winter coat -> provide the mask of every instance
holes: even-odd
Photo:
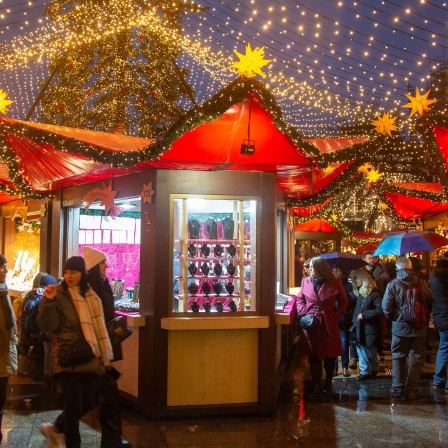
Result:
[[[16,320],[8,291],[5,283],[0,284],[0,285],[0,377],[5,377],[15,375],[18,367],[17,346],[18,341]]]
[[[392,321],[392,334],[397,336],[408,337],[417,337],[426,336],[427,332],[427,325],[423,328],[419,329],[404,321],[401,312],[406,303],[407,289],[393,281],[388,284],[382,303],[382,309],[387,318]],[[418,283],[419,279],[411,269],[402,269],[397,271],[397,279],[409,285]],[[423,280],[422,289],[422,294],[425,296],[428,308],[432,309],[433,296],[431,291],[427,282]]]
[[[353,323],[350,330],[352,338],[362,345],[368,347],[372,347],[376,346],[380,338],[380,326],[382,313],[381,304],[381,295],[375,285],[375,282],[366,270],[360,269],[352,271],[352,276],[354,280],[356,276],[362,279],[362,285],[358,288],[355,280],[352,283],[354,293],[357,299],[353,315]],[[362,315],[362,319],[358,320],[359,313]]]
[[[306,343],[305,353],[311,356],[321,359],[330,358],[336,358],[342,354],[342,347],[339,330],[338,321],[344,314],[348,304],[346,293],[341,281],[336,279],[324,283],[316,294],[312,281],[310,277],[302,278],[301,289],[296,301],[297,309],[297,313],[299,318],[311,313],[316,313],[316,317],[318,321],[318,325],[314,328],[302,330]],[[319,311],[316,311],[320,305]]]
[[[343,331],[348,331],[352,325],[353,315],[356,304],[357,298],[353,292],[353,288],[351,283],[348,279],[348,277],[343,277],[341,280],[345,290],[348,301],[348,305],[344,314],[339,320],[339,328]]]
[[[93,274],[90,270],[87,275],[88,281],[91,287],[99,297],[102,303],[104,314],[106,324],[115,318],[115,313],[114,300],[113,293],[107,278],[102,278]],[[114,357],[113,361],[123,360],[121,345],[116,345],[118,346],[113,347],[113,353]]]
[[[437,263],[437,264],[432,271],[430,277],[430,286],[434,300],[432,309],[433,313],[433,319],[435,328],[439,330],[448,330],[448,260],[441,259]]]
[[[100,358],[94,358],[87,363],[72,367],[62,367],[58,362],[59,347],[64,344],[79,341],[84,338],[81,326],[77,312],[70,295],[69,291],[65,290],[62,285],[58,285],[56,291],[56,295],[53,300],[43,296],[39,304],[39,312],[37,320],[40,329],[44,332],[49,333],[56,338],[56,344],[52,352],[52,371],[54,375],[63,372],[89,374],[105,374],[105,367]],[[91,294],[94,291],[89,290]]]
[[[373,277],[374,280],[376,284],[376,288],[377,288],[382,298],[382,296],[383,296],[387,286],[390,281],[390,278],[386,268],[378,264],[377,264],[372,271],[369,271]]]
[[[33,289],[26,294],[24,299],[22,303],[22,311],[20,319],[20,334],[19,343],[23,346],[30,346],[34,344],[34,340],[40,337],[40,332],[29,333],[26,328],[27,320],[31,313],[34,307],[38,305],[42,297],[44,288],[36,288],[38,289]]]

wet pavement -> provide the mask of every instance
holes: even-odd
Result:
[[[428,355],[420,383],[419,398],[412,403],[390,398],[389,392],[391,381],[391,355],[387,351],[377,378],[361,382],[354,379],[359,372],[352,369],[350,378],[339,376],[334,379],[331,401],[319,402],[308,402],[304,393],[310,382],[306,359],[297,354],[283,378],[276,414],[272,416],[241,416],[153,421],[127,408],[123,407],[123,432],[134,448],[146,447],[225,448],[320,448],[345,447],[350,448],[419,447],[448,447],[448,407],[446,394],[434,393],[432,386],[432,375],[436,351],[435,346]],[[7,407],[3,421],[3,447],[46,447],[47,443],[38,429],[41,422],[53,422],[58,413],[61,405],[57,392],[44,388],[42,384],[26,379],[12,378]],[[100,432],[97,411],[91,411],[81,423],[82,448],[99,448]]]

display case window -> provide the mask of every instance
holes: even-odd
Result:
[[[253,313],[257,311],[257,224],[259,205],[258,199],[224,199],[213,197],[181,197],[172,195],[173,220],[173,256],[172,313],[177,315],[187,312],[189,316],[198,315],[222,315],[226,313]]]

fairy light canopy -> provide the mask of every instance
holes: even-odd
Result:
[[[410,125],[406,119],[409,113],[401,104],[404,93],[414,93],[417,86],[424,93],[432,83],[434,95],[439,78],[430,75],[442,71],[445,65],[443,57],[447,41],[446,24],[448,13],[446,4],[409,0],[405,2],[377,2],[374,6],[370,2],[330,0],[325,2],[285,0],[274,2],[259,0],[244,2],[233,0],[183,0],[177,4],[191,6],[181,21],[182,34],[174,41],[182,51],[177,60],[179,66],[189,70],[188,80],[199,103],[232,81],[236,74],[229,70],[236,52],[243,54],[246,47],[263,48],[266,60],[272,61],[263,68],[265,79],[281,107],[287,122],[299,126],[306,137],[334,136],[341,126],[359,123],[369,124],[377,116],[387,112],[400,119],[399,130],[404,132]],[[150,13],[133,18],[124,23],[117,20],[105,29],[100,21],[80,36],[68,35],[42,14],[46,0],[18,3],[14,0],[4,0],[0,5],[0,32],[4,45],[0,51],[0,66],[9,68],[0,73],[0,87],[6,85],[15,103],[11,108],[12,118],[24,118],[43,81],[48,77],[48,58],[72,44],[85,44],[128,27],[135,32],[137,43],[140,38],[138,30],[149,20],[159,32],[173,39],[159,18]],[[123,0],[110,0],[110,7],[123,8],[130,3]],[[159,0],[145,4],[171,7],[173,2]],[[76,2],[88,5],[90,1]]]

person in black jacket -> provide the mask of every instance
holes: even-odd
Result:
[[[432,309],[434,325],[438,331],[440,338],[436,359],[435,372],[433,378],[433,386],[435,390],[448,392],[448,385],[447,370],[446,366],[448,361],[448,259],[440,259],[432,271],[430,277],[430,285],[433,295],[434,300]]]
[[[353,292],[353,288],[351,283],[349,280],[349,273],[343,262],[336,262],[332,269],[333,273],[337,279],[340,279],[345,289],[348,300],[348,306],[343,316],[338,321],[342,345],[342,349],[341,364],[343,372],[342,373],[344,377],[350,377],[349,366],[350,336],[350,328],[352,324],[353,315],[357,299],[357,298]],[[338,357],[335,360],[335,370],[334,375],[338,375]]]
[[[381,297],[380,293],[376,287],[373,279],[365,269],[358,269],[351,271],[351,275],[353,288],[353,293],[357,296],[357,300],[353,316],[353,324],[350,330],[352,336],[356,341],[356,346],[358,354],[360,374],[355,378],[359,381],[367,380],[376,377],[379,369],[379,364],[377,348],[378,340],[381,336],[379,330],[379,324],[382,315],[381,304]]]
[[[131,447],[131,443],[122,437],[121,412],[119,391],[116,379],[113,374],[114,369],[109,369],[106,374],[100,377],[99,415],[99,419],[102,430],[101,443],[101,448],[112,448]],[[90,286],[96,293],[102,301],[105,321],[107,323],[115,318],[114,299],[113,294],[106,275],[107,266],[106,255],[102,252],[87,246],[83,247],[83,256],[86,264],[87,276],[87,280]],[[121,346],[113,347],[114,361],[122,360]]]
[[[392,359],[392,385],[390,391],[391,396],[414,402],[418,394],[418,385],[426,354],[426,346],[427,326],[420,328],[408,322],[403,311],[406,307],[408,290],[411,285],[418,285],[421,280],[420,294],[424,299],[428,308],[432,308],[433,296],[427,282],[419,279],[412,269],[412,264],[408,257],[403,256],[396,259],[397,278],[388,284],[382,303],[382,309],[387,318],[392,321],[392,341],[391,345]],[[407,357],[409,360],[407,367]]]

